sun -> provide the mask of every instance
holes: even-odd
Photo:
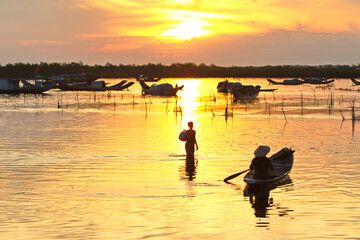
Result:
[[[172,28],[165,31],[162,36],[164,36],[172,39],[185,40],[206,35],[210,33],[210,30],[203,28],[210,25],[206,22],[198,19],[192,18],[188,18],[186,19],[185,19],[180,23],[172,26]]]

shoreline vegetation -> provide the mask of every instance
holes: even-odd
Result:
[[[354,65],[320,65],[316,66],[304,65],[295,65],[235,66],[226,67],[222,66],[217,66],[213,64],[207,65],[202,63],[198,65],[193,63],[175,63],[170,65],[156,64],[149,63],[144,65],[127,64],[127,65],[120,64],[116,65],[109,63],[102,65],[90,65],[84,64],[81,62],[61,63],[48,63],[44,62],[38,63],[10,63],[3,66],[0,63],[0,78],[31,78],[37,75],[47,76],[48,77],[63,74],[72,74],[84,72],[93,74],[102,78],[135,78],[142,74],[146,76],[168,78],[214,78],[218,77],[241,78],[255,78],[259,77],[264,78],[290,78],[313,77],[336,78],[355,78],[360,76],[360,64]]]

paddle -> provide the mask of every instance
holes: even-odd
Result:
[[[242,174],[250,170],[251,169],[246,169],[248,170],[245,170],[241,172],[231,175],[224,179],[223,181],[226,182],[241,175]],[[270,157],[271,160],[274,160],[278,158],[290,155],[294,153],[295,151],[290,149],[289,152],[286,153],[278,156],[274,158],[272,158]]]
[[[236,177],[237,177],[242,174],[250,170],[251,169],[246,169],[248,170],[245,170],[241,172],[231,175],[224,179],[224,182],[226,182]]]

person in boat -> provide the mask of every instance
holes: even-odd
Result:
[[[197,131],[193,130],[193,122],[189,121],[188,124],[189,129],[187,130],[186,131],[186,144],[185,142],[186,157],[187,161],[193,161],[194,159],[195,146],[196,146],[196,150],[198,150],[198,145],[196,139],[196,132]]]
[[[270,170],[273,170],[273,165],[271,160],[267,157],[266,156],[270,151],[270,147],[265,145],[261,145],[256,149],[254,153],[255,157],[252,161],[250,167],[250,169],[255,169],[255,178],[264,180],[270,178]]]

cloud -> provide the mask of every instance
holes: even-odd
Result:
[[[66,45],[70,45],[73,43],[69,42],[62,41],[50,40],[23,40],[19,42],[19,45],[24,47],[31,46],[53,46]]]
[[[175,62],[213,63],[222,65],[251,64],[257,65],[266,64],[307,63],[311,64],[334,63],[357,63],[359,52],[360,19],[357,15],[360,10],[360,2],[353,0],[320,0],[315,2],[311,0],[295,0],[291,1],[277,0],[176,0],[169,1],[155,0],[31,0],[17,0],[0,2],[0,21],[4,23],[0,25],[0,61],[43,61],[48,58],[52,61],[79,60],[91,63],[114,62],[135,63],[160,62],[168,64]],[[197,36],[200,29],[204,34],[201,36],[187,40],[171,39],[164,34],[168,31],[179,38]],[[202,23],[196,28],[192,28],[193,23]]]

